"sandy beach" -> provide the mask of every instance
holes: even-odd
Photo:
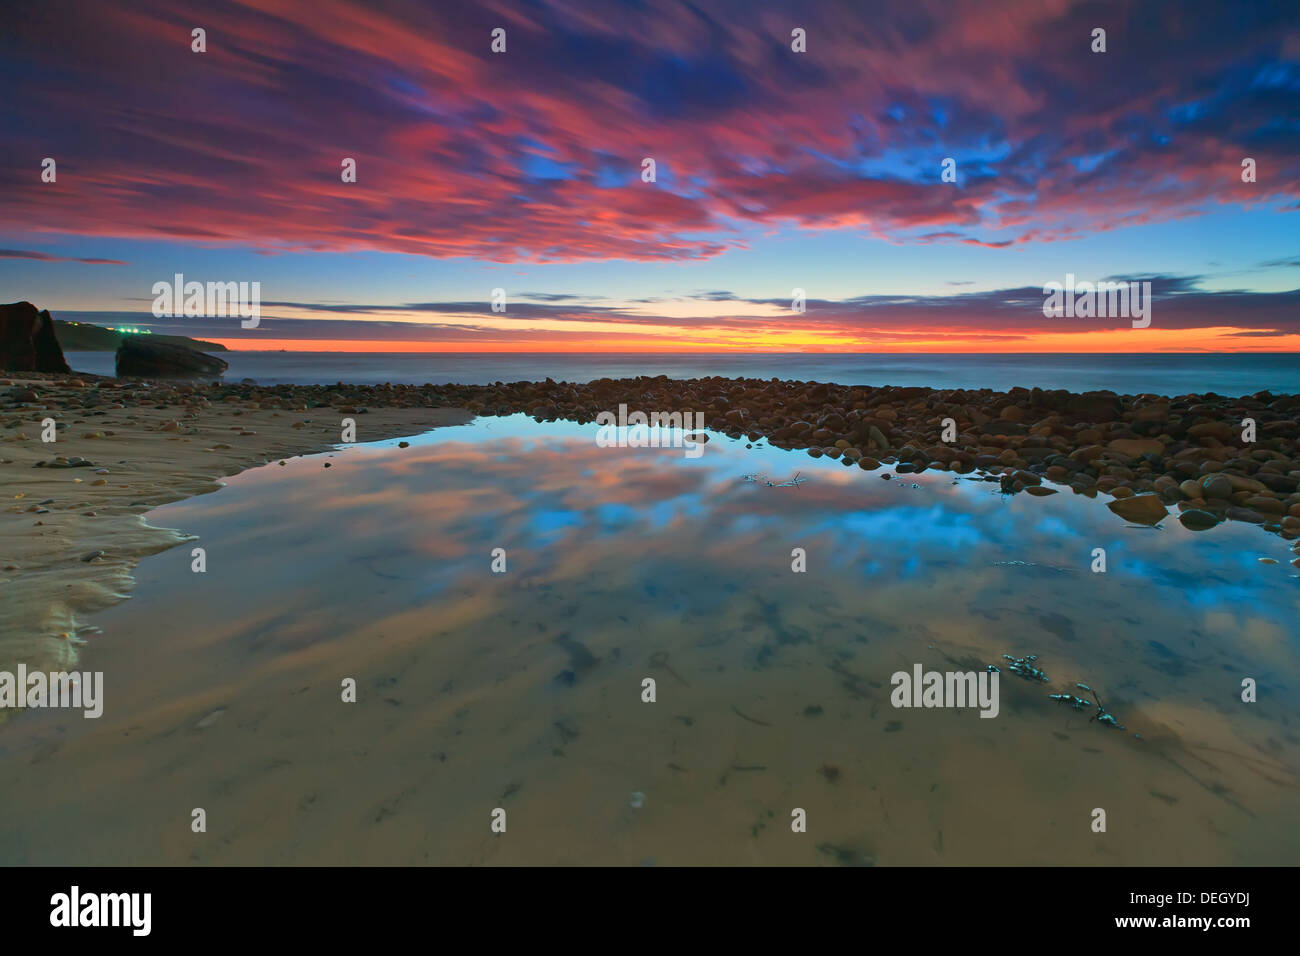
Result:
[[[86,635],[78,631],[83,616],[122,600],[131,588],[131,570],[141,557],[184,543],[186,530],[153,528],[143,518],[152,507],[221,488],[221,479],[249,468],[335,447],[346,437],[362,442],[401,437],[483,416],[525,412],[537,420],[592,422],[601,411],[620,408],[695,410],[714,432],[834,458],[867,471],[893,465],[899,475],[936,470],[987,475],[1006,493],[1053,494],[1061,490],[1104,499],[1121,519],[1151,525],[1174,513],[1192,530],[1205,530],[1224,520],[1247,521],[1291,540],[1300,535],[1300,455],[1296,449],[1296,396],[1119,397],[1109,393],[942,391],[919,388],[855,388],[817,383],[714,379],[675,381],[660,377],[574,384],[550,382],[489,386],[285,386],[117,381],[86,376],[48,375],[0,380],[4,429],[0,461],[7,510],[0,531],[0,665],[71,666]],[[1254,421],[1256,442],[1241,442],[1242,421]],[[54,420],[56,442],[41,441],[45,420]],[[356,423],[353,436],[343,436],[346,419]]]
[[[207,574],[193,574],[187,545],[139,561],[132,599],[97,612],[80,670],[105,676],[103,716],[91,720],[69,707],[20,713],[0,733],[0,788],[8,794],[0,847],[11,864],[372,865],[691,865],[1264,864],[1294,859],[1297,781],[1293,691],[1300,683],[1290,646],[1294,585],[1287,542],[1249,522],[1228,521],[1198,533],[1171,516],[1156,530],[1111,513],[1104,495],[1004,493],[1000,473],[850,468],[833,459],[715,433],[698,459],[677,448],[601,448],[594,425],[515,414],[288,460],[231,476],[223,490],[158,507],[149,521],[191,535],[208,550]],[[1003,664],[999,719],[983,720],[972,709],[897,709],[890,700],[890,673],[915,666],[975,670]],[[1094,687],[1125,729],[1106,727],[1050,697]],[[1015,677],[1004,656],[1033,654],[1051,682]],[[1110,810],[1112,838],[1099,840],[1085,823],[1093,807]],[[795,806],[809,812],[809,833],[796,836],[783,821]],[[1239,701],[1241,675],[1263,687],[1257,706]],[[791,545],[807,549],[809,573],[791,573]],[[1108,573],[1089,571],[1094,546],[1110,553]],[[497,807],[509,814],[508,834],[488,828]],[[657,703],[641,700],[643,678],[658,679]],[[509,566],[495,574],[489,556],[502,546]],[[190,828],[194,808],[207,812],[206,833]],[[356,680],[356,703],[341,698],[342,679]],[[298,417],[340,416],[334,403]]]
[[[22,661],[36,669],[72,667],[87,636],[78,630],[85,615],[123,600],[132,588],[131,570],[141,558],[187,541],[185,531],[151,527],[142,516],[157,505],[220,489],[222,478],[271,462],[328,449],[341,441],[341,419],[354,418],[357,442],[400,437],[473,418],[466,412],[417,404],[365,408],[340,402],[309,410],[304,401],[261,400],[247,389],[223,388],[216,402],[204,396],[205,387],[171,383],[141,385],[84,376],[0,377],[5,427],[0,444],[0,486],[4,487],[5,512],[0,531],[0,670]],[[40,440],[45,418],[56,421],[56,442]]]

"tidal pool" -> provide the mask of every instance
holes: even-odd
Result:
[[[195,533],[198,540],[142,562],[133,599],[94,618],[103,631],[83,651],[79,670],[104,672],[103,717],[56,711],[23,713],[0,730],[0,862],[8,864],[1290,864],[1300,858],[1297,579],[1285,541],[1238,523],[1192,534],[1171,519],[1158,529],[1127,526],[1099,498],[1002,496],[996,485],[934,472],[894,477],[715,435],[698,459],[678,449],[598,448],[595,427],[513,417],[436,430],[409,440],[357,446],[242,473],[219,492],[153,510],[149,523]],[[890,676],[917,666],[941,672],[1000,667],[998,716],[984,720],[974,708],[895,709]],[[1126,730],[1110,729],[1048,698],[1079,683],[1092,687]],[[1018,679],[1001,655],[1035,655],[1048,683]],[[192,571],[191,547],[205,548],[206,572]],[[1257,681],[1257,702],[1242,702],[1243,679]],[[656,702],[643,702],[643,679],[655,679]],[[207,832],[192,832],[193,810],[203,809]],[[1095,548],[1105,549],[1106,572],[1093,573]],[[806,572],[792,571],[794,548],[806,553]],[[356,703],[342,701],[347,678],[356,681]],[[806,832],[791,831],[794,811],[806,815]],[[1105,810],[1106,832],[1094,832],[1095,809]]]

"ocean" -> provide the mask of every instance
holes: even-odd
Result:
[[[1015,386],[1065,389],[1079,391],[1107,389],[1122,394],[1154,393],[1168,395],[1211,392],[1234,397],[1266,390],[1276,393],[1300,393],[1300,353],[1208,354],[810,354],[806,353],[690,354],[650,353],[415,353],[221,352],[230,367],[225,380],[237,382],[248,377],[260,384],[486,384],[547,379],[580,383],[596,379],[662,375],[682,379],[711,376],[820,381],[851,385],[884,385],[1007,390]],[[68,363],[77,371],[113,375],[113,352],[67,352]]]

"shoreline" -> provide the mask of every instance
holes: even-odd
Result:
[[[270,397],[252,392],[251,386],[164,382],[142,383],[82,374],[0,374],[0,480],[5,508],[0,525],[0,671],[11,671],[20,663],[41,671],[72,669],[93,630],[80,625],[86,616],[128,599],[134,584],[132,571],[142,558],[193,540],[185,531],[148,525],[145,515],[161,505],[220,490],[225,478],[272,462],[329,451],[341,443],[340,418],[354,417],[358,443],[394,439],[474,419],[462,410],[407,403],[364,410],[338,399],[338,392]],[[55,419],[57,441],[42,442],[42,419]]]
[[[707,428],[734,438],[834,458],[869,471],[892,464],[899,474],[919,474],[929,470],[982,475],[999,482],[1003,493],[1055,494],[1064,487],[1089,497],[1110,496],[1109,508],[1119,516],[1139,524],[1156,525],[1173,509],[1189,530],[1204,531],[1226,520],[1254,523],[1291,541],[1300,535],[1300,395],[1261,392],[1235,399],[1211,393],[1172,396],[1016,388],[1006,391],[887,386],[844,386],[827,383],[713,377],[680,381],[660,376],[618,380],[600,379],[580,385],[552,381],[486,386],[444,386],[431,389],[438,399],[486,416],[523,412],[540,421],[562,419],[594,423],[599,415],[623,409],[649,414],[680,413],[679,422],[702,421]]]
[[[86,634],[77,630],[80,617],[127,599],[139,559],[191,540],[183,531],[151,527],[143,516],[157,506],[222,488],[222,479],[269,462],[327,451],[342,443],[342,419],[354,418],[358,443],[399,438],[484,417],[524,412],[539,421],[565,419],[588,423],[624,404],[631,411],[699,414],[710,431],[832,459],[868,471],[892,465],[900,475],[940,470],[998,481],[1004,493],[1104,495],[1119,518],[1147,525],[1172,516],[1197,531],[1227,520],[1248,521],[1291,541],[1300,537],[1300,396],[1120,396],[1107,392],[957,390],[746,379],[600,379],[589,383],[523,382],[490,386],[276,385],[119,380],[75,373],[0,376],[0,474],[7,506],[0,534],[0,671],[24,661],[32,669],[73,667]],[[55,419],[57,442],[42,442],[42,419]],[[1255,421],[1256,442],[1240,441],[1244,419]]]

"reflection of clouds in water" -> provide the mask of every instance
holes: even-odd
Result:
[[[563,532],[574,528],[585,527],[585,513],[557,509],[549,510],[534,508],[531,513],[530,530],[531,544],[535,546],[547,546],[564,538]]]
[[[645,839],[635,850],[744,863],[752,845],[691,821],[733,818],[827,786],[815,769],[822,760],[844,767],[843,804],[823,808],[819,826],[837,843],[865,837],[893,862],[927,862],[940,817],[952,861],[1041,861],[1044,840],[1071,862],[1095,862],[1090,834],[1067,825],[1083,790],[1142,812],[1151,790],[1176,797],[1181,818],[1159,801],[1112,853],[1115,862],[1161,862],[1190,848],[1205,862],[1277,859],[1296,843],[1290,795],[1221,755],[1284,736],[1297,665],[1282,624],[1295,602],[1284,576],[1255,566],[1259,529],[1220,529],[1191,541],[1179,526],[1157,534],[1129,529],[1097,499],[1004,497],[989,485],[926,473],[905,486],[841,464],[715,438],[699,461],[648,450],[599,449],[581,427],[521,421],[502,429],[447,428],[416,438],[408,450],[359,446],[338,451],[328,472],[316,457],[235,477],[227,490],[164,509],[154,520],[200,532],[221,570],[196,583],[185,563],[154,557],[141,566],[141,597],[108,613],[105,647],[131,648],[150,665],[114,668],[120,697],[141,707],[106,714],[97,746],[76,752],[110,780],[115,814],[130,814],[139,779],[159,779],[155,803],[233,780],[228,808],[241,831],[290,857],[318,844],[302,839],[286,850],[283,835],[315,826],[339,848],[367,848],[375,861],[407,858],[413,824],[451,861],[478,860],[482,795],[522,781],[518,807],[544,823],[545,844],[515,852],[548,863],[561,842],[592,861],[618,858],[618,840]],[[945,658],[995,663],[1003,652],[1040,653],[1053,687],[1004,682],[1003,724],[924,710],[897,715],[887,706],[888,680],[903,658],[943,670]],[[1224,784],[1256,815],[1225,836],[1186,822],[1222,817],[1224,799],[1144,748],[1166,747],[1180,759],[1183,746],[1213,745]],[[1140,743],[1059,711],[1045,696],[1075,678],[1090,681],[1133,731],[1165,743]],[[605,827],[603,796],[642,789],[661,816],[636,834]],[[163,734],[144,746],[123,731],[134,726],[188,727],[219,705],[255,718],[207,729],[201,755],[186,734]],[[642,706],[627,675],[648,669],[686,724]],[[1270,709],[1231,708],[1237,671],[1267,679]],[[93,841],[107,859],[113,832],[91,809],[68,844]],[[337,722],[337,675],[356,674],[366,702]],[[747,472],[783,481],[798,471],[810,480],[795,489],[744,483]],[[788,843],[753,844],[795,862],[819,862]],[[723,786],[716,783],[734,763],[769,768]],[[1108,548],[1108,574],[1089,573],[1092,546]],[[790,572],[791,547],[809,549],[808,574]],[[491,549],[507,548],[509,573],[490,573]],[[364,823],[391,802],[402,825]],[[889,824],[863,819],[862,805],[888,807]],[[303,813],[296,802],[310,792],[324,809]],[[338,775],[339,753],[350,753],[357,772]],[[270,775],[261,769],[289,754],[293,763]],[[256,857],[256,843],[239,842],[234,856]],[[175,633],[178,606],[193,623]]]
[[[1078,528],[1072,526],[1060,517],[1054,516],[1044,516],[1034,524],[1033,530],[1040,535],[1057,539],[1071,539],[1078,540],[1084,538]]]
[[[491,431],[469,426],[439,430],[413,440],[411,449],[345,448],[331,481],[338,494],[320,496],[323,479],[264,487],[297,522],[328,515],[339,537],[368,539],[386,533],[395,548],[428,560],[476,562],[486,546],[508,545],[517,552],[590,544],[595,538],[636,534],[643,548],[672,551],[669,543],[646,540],[667,533],[679,542],[695,540],[693,555],[727,556],[730,562],[770,567],[772,556],[759,557],[753,549],[814,545],[822,549],[820,567],[903,580],[925,575],[926,567],[1022,560],[1089,571],[1092,547],[1105,547],[1111,579],[1148,581],[1173,602],[1200,607],[1255,603],[1274,616],[1288,613],[1289,603],[1275,602],[1277,583],[1258,569],[1259,541],[1242,538],[1257,529],[1226,527],[1210,546],[1173,526],[1160,533],[1128,529],[1104,508],[1104,501],[1061,495],[1049,499],[1005,498],[987,485],[929,472],[903,484],[827,460],[765,447],[750,449],[716,436],[701,459],[689,460],[654,449],[600,449],[587,427],[564,422],[539,425],[521,416],[495,422]],[[794,489],[741,482],[741,474],[761,472],[775,482],[800,472],[810,481]],[[1218,571],[1188,560],[1194,544],[1224,571],[1244,572],[1242,580],[1217,586]],[[220,508],[232,516],[246,505],[230,496]],[[427,594],[441,593],[447,584],[426,579]],[[402,527],[424,527],[420,535],[403,534]]]
[[[812,567],[901,580],[925,576],[928,564],[947,571],[1014,559],[1090,572],[1092,547],[1106,548],[1109,580],[1152,584],[1145,597],[1187,607],[1246,607],[1280,620],[1296,608],[1279,575],[1262,572],[1256,558],[1273,543],[1254,528],[1225,526],[1191,539],[1172,516],[1161,533],[1128,528],[1097,501],[1062,494],[1047,499],[1004,498],[988,485],[932,472],[891,482],[836,462],[766,447],[751,449],[716,435],[699,460],[655,449],[599,448],[592,427],[566,423],[537,424],[523,416],[494,420],[491,431],[474,425],[441,429],[413,439],[410,448],[351,446],[335,454],[335,468],[324,474],[312,460],[245,473],[223,494],[177,507],[167,523],[183,526],[185,509],[201,507],[206,517],[226,516],[236,528],[248,524],[249,494],[269,511],[255,522],[263,539],[271,528],[303,548],[330,541],[367,542],[386,548],[392,561],[410,558],[422,565],[423,594],[444,594],[452,568],[475,574],[490,547],[508,546],[516,558],[541,549],[584,547],[603,537],[634,535],[642,552],[680,553],[676,560],[704,564],[720,559],[764,571],[795,545],[822,549]],[[799,487],[776,488],[741,481],[742,474],[762,473],[777,482],[799,472],[809,480]],[[570,567],[587,566],[579,556],[565,556]]]
[[[352,623],[391,612],[395,629],[408,608],[433,608],[462,628],[490,621],[502,600],[536,600],[542,584],[591,626],[589,601],[614,600],[623,611],[649,619],[680,611],[742,619],[753,614],[753,592],[779,605],[781,615],[816,615],[828,600],[873,621],[913,627],[892,605],[942,592],[941,606],[926,608],[926,624],[984,642],[972,620],[997,621],[1003,640],[1064,642],[1054,653],[1084,656],[1077,638],[1119,640],[1138,627],[1165,635],[1165,644],[1187,654],[1188,611],[1220,610],[1240,629],[1247,614],[1280,623],[1295,611],[1293,594],[1254,560],[1261,545],[1258,529],[1228,526],[1194,539],[1171,519],[1164,531],[1128,528],[1099,501],[1063,494],[1048,498],[1004,497],[988,484],[932,473],[891,481],[829,460],[715,438],[702,459],[689,460],[652,449],[604,449],[570,427],[520,421],[512,425],[530,436],[467,427],[442,429],[416,439],[408,450],[355,446],[340,451],[329,473],[310,459],[240,476],[224,494],[178,506],[168,524],[188,526],[180,511],[223,520],[223,549],[260,548],[248,561],[274,581],[267,555],[293,556],[304,576],[361,583],[375,596],[333,616]],[[314,625],[332,618],[318,598],[298,594],[281,599]],[[803,486],[778,488],[741,480],[748,473],[782,481],[798,472],[809,480]],[[510,574],[485,578],[492,547],[508,550]],[[808,549],[808,574],[790,573],[790,548]],[[1107,548],[1107,574],[1091,574],[1092,547]],[[853,587],[867,581],[905,590]],[[250,601],[267,590],[254,581]]]

